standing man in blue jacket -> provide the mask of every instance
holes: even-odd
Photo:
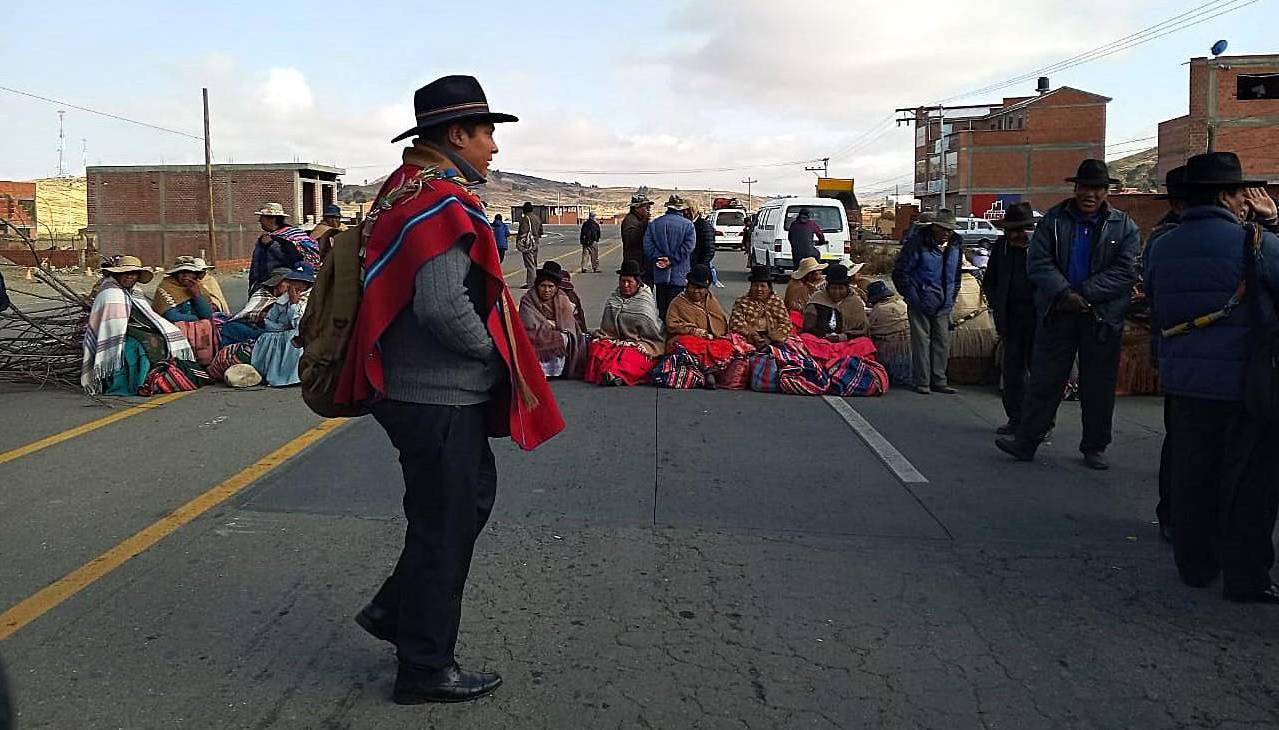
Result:
[[[950,345],[950,319],[960,282],[962,251],[962,242],[956,231],[956,218],[952,211],[943,208],[938,213],[921,215],[920,222],[901,249],[895,262],[892,277],[894,285],[907,304],[911,333],[912,367],[915,392],[926,395],[931,393],[956,394],[956,390],[948,385],[947,373]]]
[[[1183,582],[1194,587],[1205,587],[1221,572],[1225,599],[1279,605],[1279,590],[1269,576],[1275,557],[1272,536],[1279,507],[1279,430],[1245,409],[1244,367],[1260,333],[1273,333],[1278,324],[1274,305],[1279,299],[1279,236],[1242,222],[1251,216],[1274,220],[1275,203],[1259,189],[1265,182],[1244,179],[1238,156],[1227,151],[1192,156],[1187,163],[1184,184],[1187,205],[1177,226],[1163,234],[1145,256],[1145,278],[1155,326],[1163,333],[1159,346],[1160,378],[1167,400],[1168,438],[1176,446],[1171,455],[1173,541],[1176,563]],[[1196,327],[1178,326],[1214,313],[1226,315]],[[1234,297],[1241,281],[1247,282],[1242,302]],[[1259,249],[1254,253],[1252,236],[1258,235]]]
[[[1088,159],[1082,162],[1075,176],[1066,180],[1075,184],[1074,196],[1048,210],[1031,238],[1027,262],[1039,323],[1032,359],[1031,377],[1022,411],[1021,425],[1014,436],[996,439],[996,446],[1019,460],[1030,461],[1054,421],[1076,356],[1079,363],[1079,387],[1083,432],[1080,448],[1088,468],[1109,469],[1104,453],[1112,438],[1112,421],[1124,318],[1137,274],[1140,239],[1138,226],[1128,215],[1107,204],[1109,187],[1120,182],[1110,176],[1104,160]]]
[[[499,262],[503,262],[509,247],[509,240],[510,232],[509,225],[503,219],[501,214],[496,214],[491,224],[495,239],[499,258]]]
[[[691,267],[691,258],[696,245],[695,225],[683,213],[689,209],[689,203],[677,195],[671,195],[666,204],[666,212],[647,226],[643,239],[645,256],[653,271],[657,302],[660,318],[664,323],[669,303],[687,286],[687,275]]]

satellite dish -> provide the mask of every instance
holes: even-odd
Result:
[[[1220,55],[1225,52],[1228,46],[1227,41],[1223,39],[1218,41],[1211,47],[1210,51],[1214,57]]]

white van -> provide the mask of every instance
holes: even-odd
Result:
[[[837,262],[849,256],[850,231],[846,212],[840,201],[829,198],[805,197],[786,197],[768,200],[759,208],[756,226],[751,233],[751,249],[748,253],[748,265],[768,265],[777,273],[785,273],[794,269],[788,235],[790,226],[795,219],[800,209],[807,209],[813,219],[820,225],[826,240],[826,246],[817,244],[823,261]]]
[[[714,228],[714,248],[742,249],[747,212],[740,208],[721,208],[710,212],[709,219]]]
[[[956,219],[956,231],[966,246],[978,245],[991,246],[1000,235],[1001,231],[993,225],[991,221],[984,218],[969,218],[961,217]]]

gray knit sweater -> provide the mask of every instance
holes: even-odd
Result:
[[[417,273],[411,305],[402,310],[381,338],[386,392],[388,399],[424,404],[462,406],[488,402],[492,390],[505,376],[505,364],[466,290],[472,263],[468,253],[469,241],[460,241],[458,245],[424,263]],[[483,286],[482,282],[474,281],[471,286]]]

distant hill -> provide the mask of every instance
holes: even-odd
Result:
[[[510,172],[490,170],[488,182],[479,193],[493,213],[504,212],[526,201],[546,205],[578,205],[589,206],[599,215],[604,217],[627,212],[632,194],[641,189],[660,206],[675,191],[707,208],[714,197],[737,197],[745,206],[748,196],[742,191],[702,190],[679,190],[657,187],[601,187],[573,182],[563,182]],[[371,201],[384,181],[384,177],[363,186],[345,184],[339,194],[339,201],[347,205]],[[767,197],[752,189],[753,199],[756,206]]]
[[[1157,148],[1152,148],[1107,162],[1112,176],[1121,180],[1124,188],[1135,189],[1144,192],[1157,191],[1162,181],[1158,178],[1156,170],[1158,152]]]

